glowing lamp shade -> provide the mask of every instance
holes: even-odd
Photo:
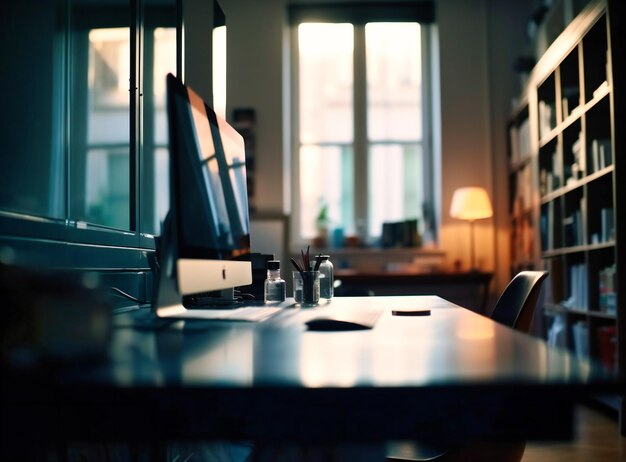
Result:
[[[474,220],[492,217],[493,212],[489,196],[484,188],[476,187],[464,187],[455,190],[451,204],[450,213],[451,217],[466,220]]]
[[[474,244],[474,220],[488,218],[492,216],[493,212],[489,196],[484,188],[476,187],[463,187],[454,191],[450,209],[450,216],[458,219],[470,221],[470,246],[471,262],[470,271],[475,271]]]

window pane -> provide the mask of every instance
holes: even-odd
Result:
[[[226,121],[226,103],[227,77],[226,73],[227,69],[227,63],[226,59],[227,55],[227,37],[226,26],[221,26],[213,28],[212,41],[212,57],[213,61],[212,68],[213,90],[213,110]]]
[[[420,25],[416,23],[371,23],[366,25],[366,46],[368,102],[368,137],[370,141],[394,140],[399,141],[417,141],[422,139],[421,83],[421,44]]]
[[[0,2],[0,16],[2,23],[0,34],[0,54],[2,61],[0,84],[2,88],[2,109],[0,113],[0,125],[2,129],[2,146],[0,154],[0,209],[55,218],[65,218],[64,196],[65,182],[63,155],[63,69],[65,42],[62,32],[64,21],[62,1],[47,1],[25,0],[16,2],[6,1]]]
[[[147,71],[144,75],[144,137],[142,162],[141,211],[141,232],[156,235],[161,233],[161,225],[169,208],[169,168],[168,131],[166,93],[166,77],[168,73],[176,74],[176,31],[174,27],[157,27],[151,32],[146,29],[146,37],[144,45],[146,64],[144,68],[148,71],[150,58],[152,57],[151,76]],[[172,8],[173,21],[175,21],[175,4]],[[152,82],[152,90],[148,89]]]
[[[128,147],[121,148],[97,149],[89,149],[87,154],[86,173],[87,179],[85,201],[88,208],[84,217],[93,223],[105,224],[117,228],[128,228],[129,181],[118,181],[128,178],[129,168]]]
[[[353,141],[353,117],[352,113],[353,89],[353,26],[349,24],[312,24],[301,24],[298,29],[299,59],[299,73],[300,143],[305,144],[324,142],[344,143]]]
[[[353,154],[350,146],[309,146],[300,147],[300,222],[301,236],[305,238],[315,237],[318,233],[316,226],[316,219],[322,207],[326,206],[328,210],[329,224],[332,228],[340,227],[351,230],[354,219],[354,199]]]
[[[424,196],[423,192],[424,188],[419,179],[424,177],[424,172],[422,146],[418,144],[393,144],[389,145],[372,145],[369,154],[369,231],[370,237],[380,237],[383,222],[393,222],[416,218],[421,219]]]
[[[153,75],[154,87],[153,91],[154,103],[154,141],[156,145],[167,146],[168,140],[168,128],[166,108],[166,75],[169,73],[176,74],[176,32],[175,28],[156,28],[153,35],[154,41],[154,56]]]
[[[72,98],[70,158],[71,174],[71,218],[124,229],[130,229],[130,114],[129,82],[130,70],[130,27],[116,27],[114,28],[82,29],[73,31],[72,46]],[[118,8],[119,23],[129,23],[130,13],[128,8]],[[87,17],[76,17],[76,24],[83,24]],[[98,15],[96,10],[91,15]]]

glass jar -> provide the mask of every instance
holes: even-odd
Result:
[[[276,260],[269,260],[267,263],[267,278],[264,284],[264,299],[265,303],[278,302],[284,301],[286,297],[286,284],[285,280],[281,278],[280,271],[280,261]]]
[[[293,286],[295,302],[304,306],[313,306],[319,304],[320,294],[320,271],[302,271],[304,272],[294,271],[293,274]]]
[[[320,278],[320,297],[330,301],[334,295],[334,267],[330,259],[329,255],[321,255],[319,258],[322,260],[319,266]]]

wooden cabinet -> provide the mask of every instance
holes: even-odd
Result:
[[[620,2],[592,1],[565,29],[540,59],[530,75],[527,89],[509,123],[511,250],[512,273],[529,267],[544,268],[550,271],[543,310],[543,334],[549,341],[602,360],[615,372],[626,372],[626,345],[624,341],[626,310],[618,289],[624,286],[622,247],[626,241],[623,223],[624,197],[619,178],[624,182],[624,168],[619,164],[623,156],[624,108],[624,50],[615,24],[624,17]]]

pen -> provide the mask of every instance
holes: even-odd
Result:
[[[301,266],[292,258],[290,258],[291,261],[296,270],[301,274],[303,273],[303,270]]]
[[[316,257],[316,261],[314,269],[314,271],[318,271],[321,263],[322,262],[321,255],[322,254],[318,254]]]

